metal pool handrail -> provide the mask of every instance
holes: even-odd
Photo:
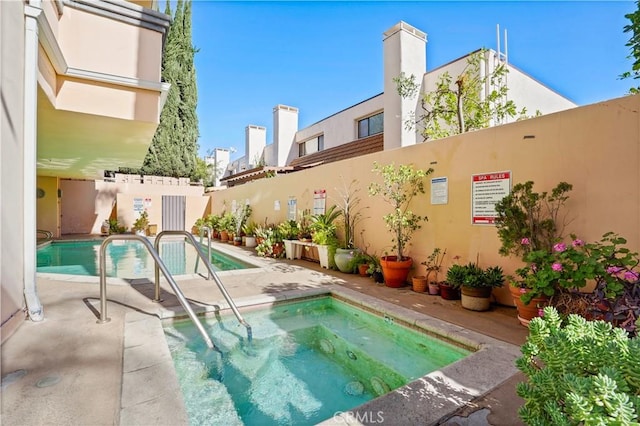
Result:
[[[146,237],[133,234],[121,234],[106,237],[102,243],[100,249],[100,296],[101,308],[100,319],[96,322],[101,324],[111,321],[107,316],[106,289],[106,258],[105,254],[106,248],[113,240],[135,240],[141,242],[147,249],[155,261],[156,282],[159,282],[159,269],[162,270],[163,274],[171,286],[178,300],[200,332],[208,347],[212,349],[214,348],[213,342],[206,332],[204,328],[193,311],[184,295],[175,281],[157,252]],[[158,292],[156,292],[156,301],[159,301]]]
[[[212,228],[208,226],[205,225],[200,227],[200,244],[202,244],[203,234],[204,234],[204,230],[207,230],[207,259],[211,259],[211,240]],[[194,273],[197,273],[200,258],[199,255],[196,259],[195,267],[194,269]],[[207,279],[211,279],[212,276],[210,271]]]
[[[165,235],[183,235],[189,240],[194,247],[198,255],[203,261],[209,272],[209,274],[213,279],[239,322],[246,328],[248,340],[252,341],[252,328],[243,318],[236,306],[233,300],[227,291],[222,282],[214,270],[209,258],[206,258],[199,245],[192,234],[186,231],[174,230],[161,231],[157,236],[154,243],[156,251],[158,251],[160,240]],[[155,273],[155,293],[156,301],[160,301],[160,286],[158,265],[156,262]]]

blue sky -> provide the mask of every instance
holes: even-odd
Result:
[[[232,159],[244,156],[244,128],[251,124],[267,127],[267,143],[271,143],[272,108],[279,103],[299,108],[299,127],[303,128],[336,112],[377,94],[383,91],[382,33],[401,20],[427,33],[427,69],[431,70],[481,47],[496,48],[496,24],[507,30],[509,62],[539,81],[581,105],[623,96],[631,85],[631,81],[620,81],[617,76],[631,68],[626,44],[630,36],[622,30],[629,21],[623,16],[637,8],[632,1],[498,2],[424,1],[397,2],[333,1],[318,2],[216,1],[194,0],[193,5],[193,43],[199,51],[195,57],[198,88],[199,145],[201,156],[214,147],[237,149]]]

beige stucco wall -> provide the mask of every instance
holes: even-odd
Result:
[[[158,46],[161,45],[162,35],[155,31],[128,24],[123,25],[120,21],[72,7],[65,7],[64,14],[60,17],[58,39],[59,43],[69,67],[93,71],[125,77],[133,77],[151,81],[160,81],[160,75],[161,55],[158,55]]]
[[[297,198],[298,209],[311,208],[314,189],[326,189],[328,196],[327,206],[334,205],[341,175],[346,182],[359,179],[363,205],[367,205],[366,218],[361,227],[367,230],[363,235],[370,252],[381,254],[391,249],[391,238],[381,218],[389,209],[379,198],[371,198],[365,193],[368,183],[379,178],[371,172],[373,161],[413,164],[421,168],[432,166],[435,170],[431,177],[447,177],[449,181],[448,205],[430,205],[430,185],[426,186],[427,194],[415,199],[411,207],[416,213],[428,215],[429,221],[414,236],[409,253],[419,264],[436,247],[447,248],[445,268],[451,264],[453,256],[461,256],[460,262],[475,261],[477,256],[482,267],[497,264],[511,274],[520,265],[519,260],[498,256],[499,241],[494,226],[471,224],[471,178],[473,174],[501,171],[512,171],[512,183],[534,180],[537,191],[549,190],[562,180],[575,185],[568,203],[567,218],[571,221],[567,229],[587,241],[598,240],[606,231],[615,231],[627,238],[629,247],[640,252],[640,123],[637,112],[640,108],[640,95],[613,100],[441,140],[373,154],[316,167],[309,170],[258,181],[213,193],[212,212],[217,213],[229,208],[232,201],[250,199],[256,222],[280,222],[286,218],[288,197]],[[511,304],[506,288],[495,292],[500,303]],[[280,211],[273,210],[276,199],[280,204]]]
[[[25,44],[24,21],[24,4],[20,2],[2,2],[0,4],[0,85],[2,89],[2,108],[0,108],[0,158],[2,166],[0,170],[0,291],[0,342],[4,341],[24,319],[25,315],[21,311],[25,305],[23,293],[24,274],[23,239],[24,218],[23,211],[24,206],[22,186],[17,178],[23,175],[23,154],[22,150],[24,134],[24,48]]]
[[[185,227],[189,231],[197,218],[208,215],[210,198],[203,196],[204,189],[200,186],[143,184],[139,183],[117,183],[101,181],[62,179],[38,177],[38,186],[45,189],[45,198],[38,200],[37,228],[52,231],[56,236],[71,234],[99,234],[102,223],[112,217],[117,217],[121,224],[130,230],[136,217],[133,212],[133,198],[149,199],[151,204],[148,210],[150,223],[158,225],[158,232],[162,231],[162,195],[186,195]],[[61,189],[61,199],[57,199],[58,189]],[[56,235],[57,223],[61,223]]]
[[[60,237],[60,222],[59,207],[60,205],[58,196],[59,180],[55,177],[37,177],[37,188],[44,190],[44,197],[38,198],[36,202],[37,210],[37,229],[51,231],[55,237]]]

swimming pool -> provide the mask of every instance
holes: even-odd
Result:
[[[194,326],[188,321],[173,322],[165,327],[165,335],[172,355],[191,424],[259,425],[266,424],[315,424],[330,418],[337,412],[346,411],[468,356],[471,351],[403,326],[389,316],[379,317],[328,296],[291,303],[279,304],[267,309],[247,313],[243,315],[253,328],[253,342],[248,342],[234,316],[206,320],[205,326],[220,352],[208,350]]]
[[[99,276],[99,256],[101,240],[86,240],[88,241],[54,242],[37,250],[37,272],[89,276]],[[108,277],[129,278],[148,278],[154,276],[154,260],[142,243],[134,241],[113,241],[107,246],[106,273]],[[181,275],[194,273],[197,255],[194,247],[182,240],[165,240],[160,242],[160,256],[172,275]],[[222,271],[253,268],[254,266],[221,252],[212,249],[211,261],[215,271]],[[199,272],[206,273],[206,268],[200,264]]]

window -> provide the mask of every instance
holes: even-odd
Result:
[[[320,151],[324,149],[324,135],[320,135],[318,136],[303,142],[299,143],[299,157],[300,157]]]
[[[384,129],[383,124],[383,111],[377,114],[358,121],[358,138],[362,138],[377,134],[382,133]]]

